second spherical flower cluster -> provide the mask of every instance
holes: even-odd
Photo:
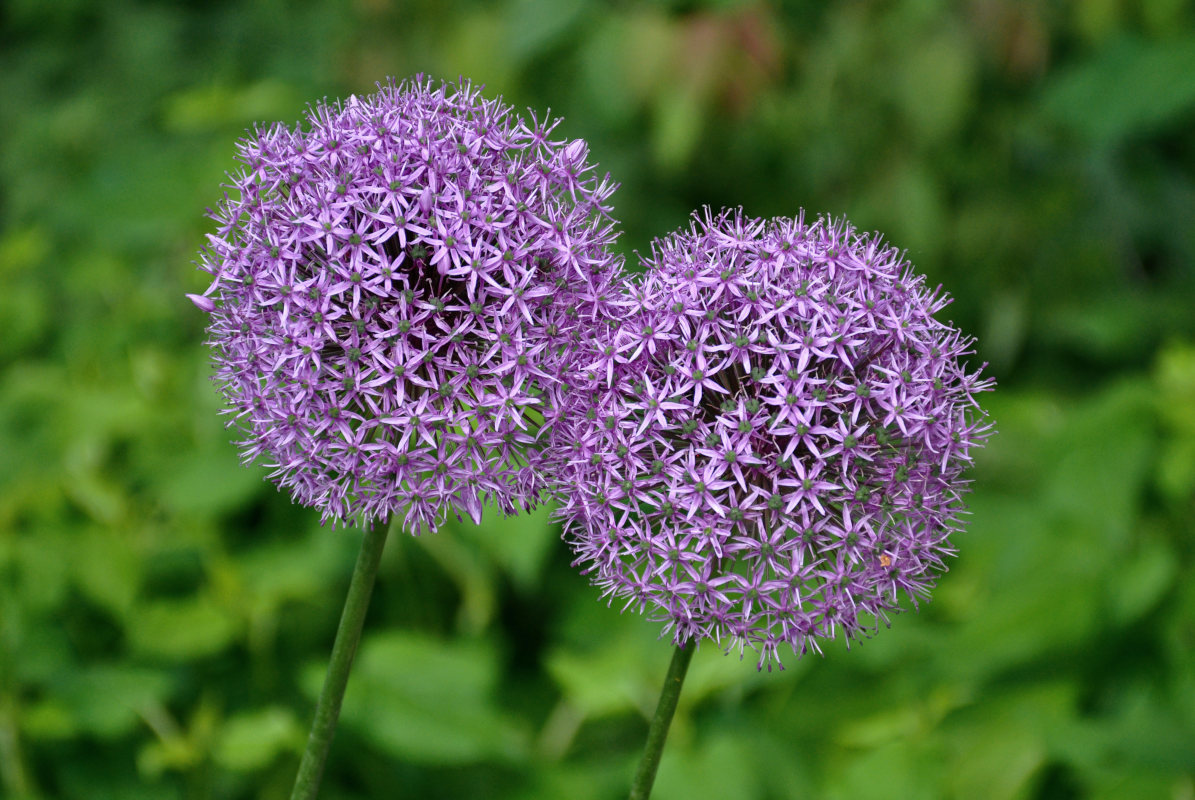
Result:
[[[570,482],[560,510],[578,563],[606,593],[661,620],[677,642],[707,638],[758,651],[761,664],[770,663],[784,644],[800,655],[822,640],[863,635],[897,608],[898,592],[915,599],[927,594],[959,522],[962,471],[989,428],[973,397],[989,384],[962,364],[971,342],[933,316],[947,299],[928,289],[896,250],[833,220],[778,219],[765,222],[733,212],[696,217],[690,229],[658,240],[620,324],[594,337],[583,390],[572,393],[552,439]]]

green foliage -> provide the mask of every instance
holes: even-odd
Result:
[[[526,757],[527,735],[522,726],[495,707],[493,692],[499,676],[495,649],[475,640],[441,641],[425,635],[394,631],[375,635],[363,643],[342,713],[343,724],[369,739],[384,752],[403,762],[454,765],[494,760],[517,761]],[[321,663],[308,671],[303,682],[310,697],[315,698],[323,681],[324,669]]]
[[[1001,386],[988,400],[1000,429],[975,468],[971,523],[931,603],[848,653],[839,646],[769,674],[707,645],[696,654],[658,777],[657,798],[1181,798],[1195,796],[1195,528],[1195,12],[1182,1],[797,3],[422,2],[179,4],[21,2],[0,10],[0,571],[0,798],[287,798],[357,546],[357,532],[325,529],[267,485],[262,467],[242,468],[218,412],[198,314],[182,295],[205,285],[191,266],[240,132],[259,121],[296,120],[310,99],[366,92],[387,75],[469,76],[516,105],[565,116],[561,137],[583,137],[622,186],[615,199],[628,254],[682,223],[694,207],[744,204],[755,215],[829,211],[883,232],[957,299],[946,313],[975,335]],[[390,541],[325,784],[325,797],[614,798],[625,794],[670,653],[655,624],[607,606],[576,572],[547,510]]]
[[[1052,82],[1043,101],[1043,109],[1048,115],[1084,138],[1098,145],[1114,145],[1129,137],[1144,134],[1183,118],[1195,102],[1195,36],[1185,36],[1160,43],[1141,41],[1130,38],[1115,43],[1088,60],[1064,72]]]

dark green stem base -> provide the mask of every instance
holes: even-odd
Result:
[[[365,531],[332,650],[331,658],[324,684],[318,699],[313,725],[297,774],[291,800],[314,800],[318,793],[331,742],[334,735],[352,663],[356,652],[390,525],[380,521]]]
[[[677,647],[673,655],[655,714],[650,724],[646,748],[632,785],[630,800],[648,800],[654,781],[671,721],[675,711],[686,674],[696,645],[691,643]]]

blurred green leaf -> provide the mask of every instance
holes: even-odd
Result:
[[[595,654],[582,654],[559,650],[552,653],[545,663],[546,670],[560,687],[568,701],[588,717],[598,717],[636,709],[642,694],[642,684],[637,675],[640,663],[637,652],[617,647],[605,648]]]
[[[69,562],[63,559],[62,553],[69,551],[69,537],[64,531],[53,528],[40,528],[29,532],[33,535],[24,536],[14,541],[12,550],[17,571],[23,604],[35,611],[47,610],[61,603],[69,586]]]
[[[168,468],[153,477],[158,484],[157,493],[166,508],[178,514],[218,514],[236,509],[260,492],[265,484],[264,471],[260,466],[244,468],[234,447],[217,445],[213,448],[200,447],[177,455]]]
[[[830,766],[831,770],[827,778],[823,796],[829,800],[863,800],[899,797],[914,800],[937,798],[941,796],[937,771],[930,768],[930,756],[918,750],[915,743],[905,740],[896,740]]]
[[[69,714],[71,722],[81,731],[105,739],[123,736],[139,724],[142,716],[149,707],[164,702],[172,687],[172,681],[165,672],[125,664],[96,665],[61,677],[54,683],[55,697]]]
[[[1004,469],[1026,469],[1010,495],[993,491],[968,499],[973,516],[961,559],[948,580],[953,586],[945,595],[959,624],[936,652],[942,674],[973,678],[1077,646],[1107,622],[1108,602],[1123,609],[1147,601],[1157,589],[1149,586],[1135,599],[1131,589],[1109,601],[1107,585],[1126,580],[1121,571],[1132,548],[1133,523],[1148,476],[1153,438],[1149,422],[1150,396],[1143,386],[1125,381],[1071,405],[1067,414],[1055,415],[1048,406],[1005,397],[1006,420],[1023,428],[1004,441],[992,442],[998,465],[1002,447],[1020,447],[1019,437],[1036,428],[1037,441],[1023,440],[1030,460],[1004,462]],[[1151,573],[1137,577],[1164,580],[1164,565],[1147,561],[1141,565]]]
[[[266,79],[244,86],[210,85],[186,88],[167,97],[163,104],[163,123],[167,129],[181,133],[190,133],[212,129],[241,129],[257,123],[266,124],[276,120],[290,120],[298,115],[305,101],[293,88],[278,80]]]
[[[1172,502],[1180,503],[1190,499],[1195,492],[1195,347],[1185,342],[1170,342],[1159,355],[1154,370],[1155,393],[1154,398],[1156,411],[1167,430],[1157,468],[1160,488]]]
[[[496,577],[492,566],[475,547],[469,547],[456,538],[438,533],[420,537],[417,543],[451,578],[461,592],[462,600],[458,609],[457,620],[461,630],[468,635],[474,635],[483,630],[493,617],[497,601]]]
[[[570,623],[578,630],[593,631],[586,642],[556,647],[545,656],[544,668],[560,688],[563,701],[580,713],[582,719],[595,719],[633,712],[647,718],[652,713],[674,648],[667,639],[657,639],[658,626],[631,612],[615,617],[617,611],[591,598],[592,602],[580,601],[570,614]],[[786,683],[802,673],[805,665],[799,663],[785,671],[761,672],[756,669],[754,654],[748,651],[742,660],[736,652],[727,655],[711,642],[705,642],[694,654],[679,702],[680,709],[698,705],[725,690],[738,697],[758,686]],[[596,626],[604,617],[607,621],[602,628]]]
[[[652,796],[661,800],[722,800],[726,798],[755,798],[761,796],[762,775],[755,754],[749,731],[718,731],[698,742],[685,741],[685,731],[671,730],[669,745],[662,758]]]
[[[967,40],[961,31],[948,30],[918,44],[899,65],[899,98],[904,116],[910,123],[920,142],[933,143],[955,131],[964,121],[973,100],[976,76],[975,53],[973,43]]]
[[[375,746],[394,757],[419,763],[460,764],[482,761],[505,761],[517,759],[528,749],[527,731],[494,704],[494,691],[498,677],[498,660],[492,647],[482,641],[440,640],[416,633],[393,631],[370,635],[363,642],[345,698],[342,719]],[[311,697],[317,694],[325,673],[324,665],[310,665],[304,672],[303,685]]]
[[[1066,651],[1093,634],[1098,625],[1103,576],[1097,567],[1107,559],[1107,552],[1091,548],[1082,524],[1047,519],[1032,499],[1016,503],[975,496],[969,501],[974,517],[963,552],[964,558],[953,566],[949,581],[976,582],[967,592],[970,604],[959,610],[959,621],[937,639],[931,652],[937,674],[963,680],[983,680],[1011,666],[1031,662],[1052,652]]]
[[[179,724],[164,706],[151,706],[146,710],[145,719],[156,737],[142,746],[137,755],[137,766],[140,773],[150,779],[158,779],[168,771],[191,771],[209,758],[211,746],[220,715],[210,697],[201,697],[184,726]]]
[[[189,598],[155,600],[142,603],[131,611],[127,628],[130,644],[137,653],[180,661],[214,655],[229,646],[237,635],[237,623],[227,611],[205,594]]]
[[[301,749],[305,739],[304,728],[290,709],[274,706],[265,709],[237,714],[224,722],[218,734],[213,755],[216,761],[224,768],[236,771],[252,771],[268,766],[280,753]]]
[[[939,686],[927,696],[890,708],[885,708],[861,718],[856,719],[843,726],[834,736],[835,742],[848,748],[872,748],[896,740],[922,737],[935,728],[952,711],[971,702],[972,697],[956,687]]]
[[[0,295],[0,319],[6,320],[5,333],[0,339],[0,360],[13,358],[35,344],[45,334],[52,321],[51,304],[51,292],[46,282],[39,280],[44,262],[50,254],[51,242],[46,230],[39,226],[0,230],[0,274],[8,289]]]
[[[1093,786],[1104,785],[1112,774],[1138,773],[1138,777],[1148,769],[1156,775],[1167,776],[1171,781],[1190,770],[1190,743],[1195,735],[1195,725],[1175,708],[1162,687],[1150,685],[1139,680],[1111,702],[1102,715],[1073,720],[1050,733],[1052,747]]]
[[[589,5],[588,0],[512,0],[507,7],[507,28],[504,40],[505,48],[517,62],[524,62],[536,56],[552,45],[573,25],[579,21]]]
[[[323,595],[328,586],[344,579],[352,570],[351,542],[337,539],[346,539],[353,533],[345,536],[317,527],[306,538],[267,544],[248,551],[236,562],[240,569],[240,580],[246,591],[262,609],[272,612],[286,602],[303,602]]]
[[[118,525],[126,515],[128,499],[119,483],[103,471],[109,453],[105,442],[98,438],[87,437],[79,439],[68,449],[64,466],[66,474],[64,488],[67,495],[95,521],[107,525]]]
[[[497,6],[483,12],[469,15],[447,36],[443,44],[443,57],[446,64],[445,74],[449,76],[462,76],[477,84],[484,84],[489,92],[501,93],[514,83],[512,75],[517,64],[515,56],[506,46],[508,26]]]
[[[77,724],[68,705],[60,698],[45,698],[29,704],[22,709],[20,724],[20,734],[32,741],[54,741],[69,740],[80,735],[81,728]]]
[[[1110,586],[1109,604],[1113,624],[1124,625],[1136,620],[1151,610],[1172,586],[1179,567],[1177,556],[1171,546],[1162,539],[1157,531],[1150,535],[1142,535],[1133,550],[1118,567],[1115,579]]]
[[[66,762],[55,776],[55,785],[61,787],[61,792],[54,800],[182,800],[186,796],[179,786],[160,781],[147,782],[144,775],[134,770],[131,760],[118,762],[76,758]]]
[[[1059,123],[1097,144],[1113,144],[1137,134],[1149,132],[1175,120],[1195,105],[1195,37],[1189,35],[1158,42],[1149,42],[1127,37],[1097,52],[1086,61],[1060,73],[1047,84],[1043,93],[1043,110]]]
[[[524,791],[513,793],[512,797],[522,800],[552,800],[556,798],[568,798],[572,800],[604,800],[624,794],[629,784],[630,766],[612,759],[601,761],[595,759],[585,763],[575,762],[548,764],[529,773],[528,778],[531,785]]]
[[[1180,434],[1195,436],[1195,346],[1187,342],[1171,342],[1158,355],[1154,378],[1158,391],[1156,397],[1157,409],[1163,420]]]
[[[553,504],[545,504],[531,511],[508,517],[503,516],[493,505],[484,507],[481,525],[473,525],[470,521],[454,522],[455,532],[465,537],[483,550],[510,576],[516,587],[523,591],[530,591],[537,585],[547,556],[558,540],[558,527],[552,522]]]
[[[1054,681],[1003,691],[995,689],[979,703],[949,720],[937,734],[947,765],[948,797],[981,797],[1003,800],[1032,797],[1033,779],[1048,761],[1051,751],[1049,743],[1054,735],[1069,723],[1075,703],[1075,688],[1066,682]]]
[[[702,121],[702,110],[700,100],[694,89],[678,87],[674,90],[663,94],[655,102],[651,142],[654,160],[665,172],[675,172],[688,164],[701,133]]]
[[[1126,381],[1110,388],[1074,407],[1067,425],[1049,445],[1053,452],[1043,479],[1043,497],[1049,511],[1090,527],[1091,543],[1120,548],[1126,542],[1148,474],[1153,438],[1150,421],[1150,391],[1138,382]]]
[[[10,279],[38,267],[50,253],[51,243],[45,229],[41,227],[32,227],[18,228],[14,227],[0,234],[0,276]]]
[[[735,651],[724,653],[714,643],[706,641],[693,656],[680,701],[681,706],[696,705],[722,692],[730,692],[734,697],[741,698],[745,693],[762,686],[791,685],[809,666],[808,662],[789,663],[784,670],[770,670],[761,672],[758,668],[758,655],[748,649],[742,657]],[[662,684],[664,671],[660,671],[659,680]]]
[[[132,606],[140,584],[141,570],[141,559],[128,532],[95,527],[83,530],[72,544],[71,551],[74,581],[86,596],[119,617],[127,613]]]
[[[1152,770],[1129,767],[1117,770],[1104,770],[1087,784],[1089,800],[1119,800],[1123,798],[1168,797],[1177,798],[1185,798],[1195,793],[1195,783],[1188,774],[1165,775]]]

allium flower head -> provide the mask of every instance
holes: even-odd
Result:
[[[662,621],[676,643],[709,638],[729,649],[751,647],[770,668],[783,644],[800,655],[841,634],[846,641],[871,632],[897,607],[898,593],[924,598],[951,549],[947,536],[959,528],[963,470],[991,428],[974,395],[993,385],[963,363],[973,342],[933,316],[949,302],[941,292],[929,289],[898,251],[838,220],[753,220],[736,213],[707,214],[686,230],[656,242],[621,324],[593,340],[586,386],[578,388],[553,435],[570,489],[560,510],[577,562],[606,593]]]
[[[271,477],[300,503],[321,508],[324,520],[370,520],[404,512],[409,529],[435,529],[449,511],[478,518],[487,496],[506,511],[536,503],[544,486],[537,443],[546,397],[570,368],[571,347],[589,317],[599,314],[619,265],[608,249],[614,238],[607,202],[614,185],[595,177],[584,142],[551,139],[555,121],[524,120],[499,101],[485,99],[471,85],[439,85],[421,80],[380,87],[375,95],[311,108],[305,126],[260,128],[239,143],[240,171],[213,217],[218,226],[198,264],[214,281],[195,304],[211,314],[210,344],[245,460],[264,457],[273,469]]]

